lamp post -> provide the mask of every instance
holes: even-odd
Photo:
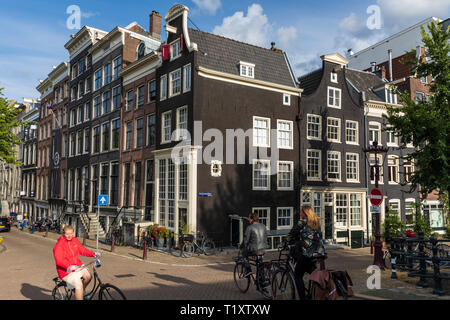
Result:
[[[385,147],[379,146],[377,141],[374,141],[372,146],[367,147],[369,148],[363,148],[364,153],[366,154],[366,158],[369,160],[370,172],[371,180],[375,180],[375,187],[377,190],[379,186],[380,168],[384,164],[380,164],[378,160],[378,154],[383,154],[388,152],[389,148]],[[377,266],[382,270],[384,270],[383,256],[381,239],[380,230],[380,218],[381,210],[376,213],[376,223],[374,251],[374,260],[373,264]],[[375,160],[374,165],[370,165],[370,156],[374,153]]]

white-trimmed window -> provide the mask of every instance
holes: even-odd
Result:
[[[361,194],[350,194],[350,219],[351,225],[352,227],[356,227],[361,226]]]
[[[291,229],[293,225],[293,211],[294,211],[292,207],[281,207],[277,208],[277,229]]]
[[[211,163],[211,176],[214,177],[221,177],[222,173],[222,162],[218,160],[212,160]]]
[[[162,130],[161,135],[162,139],[161,143],[167,143],[171,142],[172,128],[171,123],[172,125],[172,112],[170,111],[162,114],[162,120],[161,118],[162,124],[161,128]]]
[[[311,192],[302,192],[302,205],[311,204]]]
[[[395,156],[388,156],[388,179],[389,183],[398,183],[400,182],[399,175],[399,158]]]
[[[173,60],[181,56],[181,43],[180,39],[178,39],[170,45],[170,48],[171,60]]]
[[[377,141],[379,146],[380,144],[381,146],[381,124],[377,122],[369,122],[369,143],[372,145],[374,141]]]
[[[411,161],[404,161],[403,165],[404,167],[404,179],[406,183],[411,183],[412,179],[413,170],[413,165]]]
[[[322,193],[315,192],[313,198],[313,209],[316,214],[318,217],[322,217]]]
[[[398,136],[395,135],[394,131],[388,129],[391,129],[388,127],[386,132],[387,140],[387,146],[392,146],[397,147],[398,145]]]
[[[169,74],[170,81],[169,86],[169,97],[172,97],[180,94],[181,92],[181,69],[179,69],[174,71]]]
[[[270,147],[270,118],[253,117],[253,146],[256,147]]]
[[[189,64],[183,67],[183,92],[189,92],[191,89],[191,64]]]
[[[254,78],[254,73],[255,65],[250,63],[244,62],[240,62],[240,76],[251,78]]]
[[[346,178],[347,182],[354,183],[358,183],[359,181],[359,154],[355,153],[347,153],[346,156]]]
[[[99,117],[101,113],[101,96],[98,96],[94,98],[93,111],[94,111],[93,114],[94,118]]]
[[[293,149],[293,122],[291,121],[281,120],[277,120],[277,126],[278,148],[281,149]]]
[[[253,190],[270,190],[270,160],[260,160],[254,159],[253,162]]]
[[[413,199],[406,199],[405,202],[405,211],[406,225],[409,226],[413,225],[414,224],[415,208],[415,200]]]
[[[392,199],[390,200],[389,201],[389,211],[393,214],[398,214],[401,218],[400,209],[400,200],[396,199]]]
[[[177,141],[184,140],[188,138],[187,132],[188,128],[188,110],[187,106],[182,107],[177,109],[176,117],[177,126],[176,124],[177,134]]]
[[[358,145],[359,143],[358,139],[359,135],[358,136],[359,133],[358,122],[354,121],[347,120],[346,123],[346,142],[347,144],[351,144]]]
[[[340,181],[341,179],[341,157],[340,152],[333,151],[329,151],[328,153],[327,151],[327,180],[330,181]]]
[[[337,192],[335,200],[336,199],[335,204],[336,224],[334,224],[338,227],[346,227],[347,225],[347,194],[342,194],[338,193]]]
[[[392,104],[397,104],[397,95],[390,89],[386,89],[385,92],[386,98],[386,102]]]
[[[291,95],[287,94],[283,94],[283,105],[290,106],[291,104]]]
[[[341,141],[341,119],[335,118],[327,118],[327,141],[329,142],[333,142],[340,143]]]
[[[337,73],[333,71],[332,73],[331,71],[331,74],[330,81],[334,83],[338,83]]]
[[[94,90],[97,90],[101,88],[102,86],[102,67],[95,72],[95,83]]]
[[[334,88],[332,87],[328,87],[328,100],[327,98],[328,103],[328,107],[341,108],[341,89]]]
[[[317,115],[309,114],[307,116],[307,139],[312,140],[321,140],[322,125],[321,124],[322,120],[321,116]]]
[[[320,181],[321,179],[321,151],[319,150],[307,150],[307,180],[312,181],[310,180]]]
[[[162,75],[160,79],[160,99],[161,101],[166,99],[167,97],[167,75]]]
[[[293,190],[293,181],[294,171],[293,169],[294,163],[290,161],[279,161],[278,163],[277,182],[277,186],[278,190]]]
[[[259,208],[252,208],[252,211],[253,213],[257,213],[259,218],[259,223],[261,223],[265,225],[267,230],[270,230],[270,208],[268,207],[261,207]]]
[[[114,58],[113,65],[113,78],[114,80],[120,77],[119,73],[122,67],[122,56],[120,56],[115,59]]]
[[[86,121],[90,120],[91,103],[92,102],[89,102],[85,104],[84,111],[84,120]]]
[[[126,103],[126,110],[128,111],[132,109],[134,104],[134,90],[131,90],[127,92]]]

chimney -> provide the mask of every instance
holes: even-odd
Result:
[[[348,50],[348,54],[350,57],[354,55],[354,53],[351,48]]]
[[[371,72],[374,73],[375,73],[376,69],[376,62],[371,62]]]
[[[161,27],[162,19],[161,15],[157,12],[153,10],[150,16],[150,24],[149,31],[152,38],[159,40],[161,40]]]

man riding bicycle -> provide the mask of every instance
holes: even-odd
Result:
[[[250,224],[247,228],[245,232],[243,244],[241,245],[243,257],[247,260],[249,256],[259,255],[263,255],[267,247],[267,230],[264,224],[259,223],[259,217],[257,213],[251,213],[249,216],[249,222]],[[247,261],[246,266],[246,276],[250,276],[252,273],[251,268],[249,263]]]
[[[86,249],[74,235],[74,228],[71,226],[66,226],[63,230],[63,235],[58,240],[53,250],[57,271],[60,278],[68,284],[69,288],[72,287],[75,289],[75,296],[76,300],[83,300],[84,295],[84,291],[92,279],[92,276],[89,270],[84,268],[82,263],[79,258],[79,254],[86,257],[99,257],[100,253],[93,252]]]
[[[292,257],[296,260],[295,275],[299,296],[301,300],[305,300],[305,288],[303,278],[305,272],[311,274],[315,267],[314,259],[321,258],[327,258],[323,244],[320,226],[320,221],[318,217],[310,206],[303,206],[300,211],[300,219],[297,225],[293,227],[288,236],[288,243],[295,246],[294,247],[291,252]]]

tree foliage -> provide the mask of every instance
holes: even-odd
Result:
[[[15,101],[10,101],[4,97],[3,88],[0,88],[0,162],[18,165],[20,164],[17,160],[17,151],[13,148],[16,146],[22,144],[22,142],[16,134],[14,134],[12,129],[19,127],[23,124],[27,124],[26,122],[20,121],[17,118],[21,111],[21,109],[15,107]]]
[[[416,57],[415,53],[410,53],[406,62],[413,66],[411,75],[418,78],[432,75],[433,81],[429,86],[430,98],[423,101],[416,101],[411,98],[411,93],[407,91],[399,93],[402,108],[387,106],[387,121],[393,128],[395,134],[400,137],[403,147],[412,142],[416,150],[403,158],[416,166],[412,176],[411,191],[419,189],[423,197],[437,189],[441,194],[450,190],[450,169],[448,160],[450,151],[450,68],[449,56],[450,52],[450,41],[449,32],[450,28],[443,30],[440,25],[433,22],[428,27],[428,34],[422,26],[421,32],[426,52],[425,56]]]

